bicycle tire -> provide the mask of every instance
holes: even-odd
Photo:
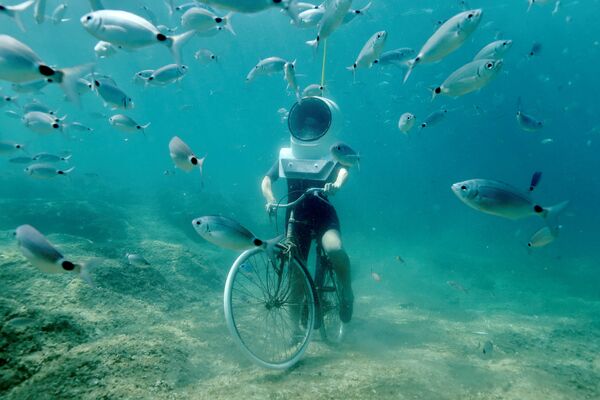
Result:
[[[224,292],[224,311],[228,328],[238,346],[247,357],[256,364],[266,368],[283,370],[292,367],[301,359],[310,341],[314,326],[317,301],[313,282],[305,266],[294,257],[277,248],[271,258],[264,248],[255,248],[246,251],[237,258],[229,271]],[[292,277],[297,274],[295,300],[292,285]]]

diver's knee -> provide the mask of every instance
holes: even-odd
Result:
[[[343,253],[342,241],[339,232],[336,230],[331,229],[331,230],[326,231],[321,240],[323,248],[328,255],[331,253],[336,253],[342,251]]]

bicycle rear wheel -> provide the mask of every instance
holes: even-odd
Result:
[[[304,267],[287,251],[277,248],[271,257],[263,248],[256,248],[243,252],[234,263],[227,277],[224,294],[224,308],[227,325],[234,339],[241,349],[252,361],[261,366],[274,369],[285,369],[291,367],[301,358],[309,343],[313,329],[315,317],[315,292],[310,276]]]
[[[319,296],[320,313],[322,320],[320,330],[322,340],[331,344],[337,344],[342,341],[345,333],[345,325],[341,320],[339,315],[341,306],[341,298],[340,285],[336,274],[331,265],[327,265],[322,272],[323,275],[320,284],[317,288],[317,292]]]

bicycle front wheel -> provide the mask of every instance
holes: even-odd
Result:
[[[271,255],[261,247],[243,252],[234,263],[227,277],[224,294],[224,308],[227,325],[234,339],[245,354],[258,365],[274,369],[287,369],[299,361],[309,344],[315,321],[315,296],[312,281],[307,271],[290,253],[278,248]]]

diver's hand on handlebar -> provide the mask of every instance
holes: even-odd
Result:
[[[270,202],[265,205],[265,210],[268,215],[271,216],[275,214],[277,206],[273,203],[270,203]]]
[[[335,195],[339,189],[339,185],[338,187],[335,183],[326,183],[324,187],[324,190],[325,194],[331,195]]]

